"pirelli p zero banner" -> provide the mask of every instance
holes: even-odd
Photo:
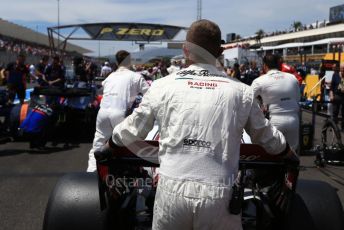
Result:
[[[104,23],[102,24],[85,24],[80,26],[92,39],[97,40],[102,40],[125,41],[153,41],[170,40],[174,38],[180,31],[187,28],[174,26],[155,24],[128,23]]]

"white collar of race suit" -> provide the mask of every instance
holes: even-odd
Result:
[[[124,71],[129,70],[129,68],[124,66],[119,66],[121,67],[118,67],[117,71]]]
[[[272,74],[273,74],[277,73],[282,72],[276,69],[272,69],[270,70],[266,73],[267,75]]]
[[[217,67],[211,64],[200,63],[196,63],[191,65],[190,64],[189,68],[194,69],[204,69],[218,71],[218,69],[216,68]]]

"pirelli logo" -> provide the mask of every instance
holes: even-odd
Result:
[[[113,33],[117,35],[130,35],[134,36],[136,35],[155,36],[161,36],[164,34],[164,30],[162,29],[148,29],[142,28],[144,29],[132,28],[119,28],[115,30],[115,29],[110,27],[106,27],[102,29],[100,33],[101,35],[107,33]]]

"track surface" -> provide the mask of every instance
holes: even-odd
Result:
[[[48,199],[50,193],[59,177],[66,173],[81,171],[85,171],[87,164],[88,152],[91,146],[91,139],[89,142],[76,145],[67,149],[63,148],[62,142],[53,148],[49,142],[47,146],[51,148],[46,152],[41,153],[30,151],[28,142],[15,142],[0,145],[0,230],[37,230],[42,228],[44,212]],[[342,203],[344,205],[344,167],[330,167],[320,170],[314,166],[314,156],[302,156],[301,160],[303,167],[301,173],[301,178],[322,180],[327,182],[337,189]],[[316,143],[320,142],[320,125],[323,118],[318,118],[316,128]],[[304,114],[305,120],[310,120],[309,114]]]

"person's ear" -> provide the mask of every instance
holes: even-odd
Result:
[[[184,56],[187,60],[189,57],[190,53],[185,43],[184,42],[182,49],[183,49]]]
[[[217,57],[216,58],[220,57],[222,54],[224,50],[224,47],[220,46]]]

